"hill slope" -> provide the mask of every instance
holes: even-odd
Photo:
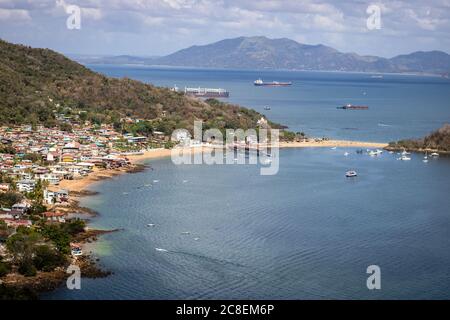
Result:
[[[148,64],[216,68],[257,69],[319,70],[326,71],[384,72],[409,72],[446,73],[450,72],[450,55],[440,51],[420,52],[399,56],[389,59],[373,56],[363,56],[353,53],[344,53],[323,45],[305,45],[289,39],[269,39],[265,37],[240,37],[220,41],[212,44],[201,46],[193,46],[164,57],[146,60]]]
[[[0,39],[0,125],[8,124],[41,123],[51,127],[56,124],[55,115],[60,108],[69,107],[77,112],[86,111],[88,120],[101,123],[117,123],[121,117],[130,116],[157,121],[158,129],[169,133],[176,128],[191,128],[195,119],[203,119],[207,125],[219,128],[245,128],[254,127],[261,115],[255,111],[240,107],[216,102],[211,104],[184,96],[164,88],[159,88],[133,80],[109,78],[92,71],[56,52],[46,49],[37,49],[8,43]]]
[[[450,124],[445,124],[443,127],[433,132],[425,137],[421,139],[411,139],[401,140],[397,142],[391,142],[386,149],[391,150],[425,151],[435,151],[447,153],[450,153]]]

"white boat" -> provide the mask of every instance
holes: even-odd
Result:
[[[156,251],[163,252],[168,252],[168,250],[160,248],[155,248]]]
[[[81,256],[83,255],[83,251],[79,248],[74,248],[76,249],[72,249],[71,252],[72,256]]]
[[[405,150],[401,153],[402,156],[409,155],[411,154]]]
[[[440,155],[438,153],[434,152],[429,155],[433,157],[437,157]]]
[[[332,147],[331,150],[336,150],[338,148],[336,147]]]
[[[427,162],[430,160],[426,159],[421,160],[425,163],[429,163]]]
[[[355,171],[347,171],[346,173],[346,177],[355,177],[357,176],[357,172]]]
[[[345,151],[344,156],[348,156],[349,154],[350,153],[346,152]]]
[[[376,149],[378,150],[373,150],[369,151],[369,155],[372,156],[376,156],[381,155],[383,151],[381,150],[380,150]]]
[[[403,161],[407,161],[411,160],[411,158],[406,156],[407,155],[403,155],[399,158],[398,159]]]
[[[146,225],[149,227],[153,227],[156,225],[152,223],[151,223]]]

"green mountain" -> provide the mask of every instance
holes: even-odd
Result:
[[[353,53],[344,53],[330,47],[322,45],[310,45],[302,44],[290,39],[271,39],[264,37],[239,37],[201,46],[193,46],[176,52],[165,57],[143,58],[127,56],[84,58],[77,58],[77,60],[86,63],[131,64],[161,65],[191,67],[240,69],[268,70],[309,70],[363,72],[412,73],[448,74],[450,70],[450,55],[441,51],[415,52],[410,54],[397,56],[390,59],[374,56],[364,56]]]
[[[205,121],[205,127],[226,128],[254,128],[262,115],[252,110],[219,102],[214,100],[204,102],[196,99],[186,97],[182,94],[126,78],[122,79],[110,78],[94,72],[56,52],[46,49],[37,49],[13,44],[0,40],[0,125],[23,124],[35,124],[42,123],[48,126],[57,125],[56,115],[68,109],[76,117],[83,113],[83,119],[99,123],[111,123],[119,125],[120,118],[133,117],[151,120],[155,129],[169,133],[176,128],[191,128],[195,119]]]

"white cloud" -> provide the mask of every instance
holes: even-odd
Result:
[[[27,10],[17,9],[6,9],[0,8],[0,21],[5,22],[18,23],[16,22],[30,21],[31,19],[29,12]]]
[[[98,39],[97,46],[107,48],[110,42],[123,43],[123,47],[118,46],[117,50],[125,51],[134,45],[144,48],[146,42],[161,43],[161,45],[148,47],[149,54],[160,54],[169,52],[187,45],[202,44],[222,39],[243,35],[264,35],[274,38],[287,37],[315,44],[320,43],[337,46],[337,49],[345,51],[360,49],[366,53],[389,52],[393,53],[401,50],[424,49],[421,45],[434,43],[436,48],[450,50],[447,46],[450,41],[450,0],[345,0],[341,1],[327,0],[61,0],[63,5],[57,6],[55,0],[0,0],[0,36],[8,38],[8,32],[19,38],[29,38],[30,29],[17,29],[7,28],[14,21],[26,21],[34,24],[41,34],[41,39],[47,37],[50,48],[53,41],[66,41],[67,36],[60,39],[54,38],[51,32],[65,24],[65,5],[79,5],[82,10],[82,18],[89,23],[83,23],[83,31]],[[382,29],[372,32],[366,29],[367,10],[368,4],[378,4],[381,8]],[[85,49],[89,50],[87,36]],[[384,48],[387,43],[391,44],[388,49]],[[84,38],[80,37],[81,44]]]

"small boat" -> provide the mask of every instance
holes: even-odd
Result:
[[[163,252],[168,252],[168,250],[160,248],[155,248],[156,251]]]
[[[336,150],[337,149],[336,145],[335,147],[332,147],[331,150]]]
[[[266,106],[265,105],[264,110],[270,110],[272,109],[268,106]]]
[[[433,157],[437,157],[440,155],[438,153],[434,152],[429,155]]]
[[[382,154],[383,152],[382,150],[376,149],[378,150],[373,150],[369,151],[369,155],[372,156],[377,156]]]
[[[355,171],[347,171],[346,173],[346,177],[355,177],[357,176],[357,172]]]
[[[428,163],[430,161],[428,159],[424,159],[422,160],[424,163]]]
[[[403,155],[399,158],[398,159],[398,160],[407,161],[411,160],[411,158],[406,156],[407,155]]]
[[[344,156],[348,156],[349,154],[350,153],[346,152],[345,151]]]
[[[197,241],[201,239],[197,237],[192,240]]]
[[[188,235],[192,234],[188,231],[180,233],[183,235]]]
[[[160,181],[158,180],[153,180],[153,183],[158,183]]]
[[[79,256],[83,255],[83,253],[81,249],[79,248],[75,248],[71,250],[72,257],[73,256]]]
[[[149,227],[155,227],[155,224],[151,223],[146,225]]]
[[[355,151],[357,152],[355,153],[359,154],[363,154],[364,150],[363,149],[359,149]]]
[[[410,155],[410,153],[405,150],[400,154],[403,155]]]

